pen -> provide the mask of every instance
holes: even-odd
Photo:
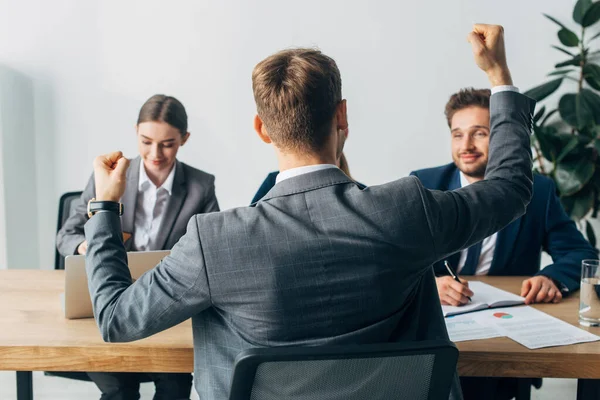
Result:
[[[446,259],[444,262],[444,264],[445,266],[452,278],[457,282],[462,284],[457,275],[454,271]],[[470,297],[469,296],[465,296],[467,297],[469,301],[472,301]]]

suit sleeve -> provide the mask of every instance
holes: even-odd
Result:
[[[209,186],[207,193],[205,202],[201,213],[205,213],[216,212],[220,211],[220,210],[215,190],[215,177],[211,175]]]
[[[122,242],[120,218],[113,212],[101,212],[92,217],[85,226],[88,249],[86,256],[86,269],[94,314],[103,339],[108,342],[129,342],[147,337],[178,324],[209,307],[211,303],[209,288],[199,236],[196,216],[190,219],[186,233],[174,247],[170,255],[164,258],[161,263],[143,275],[133,284],[127,263],[127,254]]]
[[[459,250],[466,248],[498,231],[525,213],[532,196],[532,162],[530,144],[530,131],[535,102],[521,94],[513,92],[501,92],[491,96],[490,113],[491,133],[489,151],[489,159],[484,180],[460,189],[445,192],[425,189],[418,178],[412,177],[420,194],[433,242],[435,262]]]
[[[75,207],[75,212],[65,222],[57,234],[56,241],[57,250],[64,257],[77,254],[77,248],[85,240],[84,229],[84,224],[88,221],[87,210],[87,202],[95,196],[95,185],[93,173]]]
[[[552,182],[550,188],[548,195],[548,199],[546,219],[546,230],[543,245],[544,250],[552,257],[553,263],[540,270],[537,275],[543,275],[555,280],[562,284],[571,292],[579,289],[581,272],[581,261],[585,259],[598,259],[598,253],[583,236],[574,223],[568,216],[563,208],[557,195],[554,184]]]

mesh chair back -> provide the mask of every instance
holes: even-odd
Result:
[[[73,214],[75,207],[77,203],[76,201],[81,197],[82,191],[77,191],[73,192],[68,192],[62,195],[59,201],[58,217],[57,224],[57,232],[61,229],[63,225],[69,217]],[[62,270],[64,269],[64,259],[56,249],[55,251],[55,269]]]
[[[391,400],[396,399],[429,400],[448,399],[452,379],[456,370],[458,351],[451,342],[436,341],[434,342],[392,343],[356,346],[277,348],[253,349],[241,353],[236,360],[232,382],[230,399],[259,400],[364,400]]]

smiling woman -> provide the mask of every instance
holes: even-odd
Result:
[[[141,108],[136,126],[139,156],[131,161],[127,173],[125,192],[121,200],[123,204],[122,228],[125,247],[129,251],[170,250],[185,233],[189,219],[196,214],[218,211],[219,207],[215,194],[214,176],[191,167],[177,160],[178,149],[189,140],[187,116],[184,106],[172,96],[156,95],[148,99]],[[191,374],[157,374],[87,373],[106,397],[121,395],[125,398],[137,398],[140,381],[154,380],[157,390],[156,399],[189,398],[191,387]],[[92,176],[76,207],[76,211],[66,222],[57,235],[57,247],[62,256],[87,253],[87,243],[84,234],[84,225],[88,218],[86,208],[88,201],[96,196],[95,180]]]

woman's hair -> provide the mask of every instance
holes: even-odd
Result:
[[[352,178],[350,174],[348,163],[344,154],[345,153],[342,153],[339,163],[339,167],[348,177]]]
[[[137,124],[145,122],[164,122],[179,130],[183,137],[187,132],[188,125],[187,120],[187,114],[183,105],[180,101],[173,97],[158,94],[149,98],[143,105],[140,110]]]

